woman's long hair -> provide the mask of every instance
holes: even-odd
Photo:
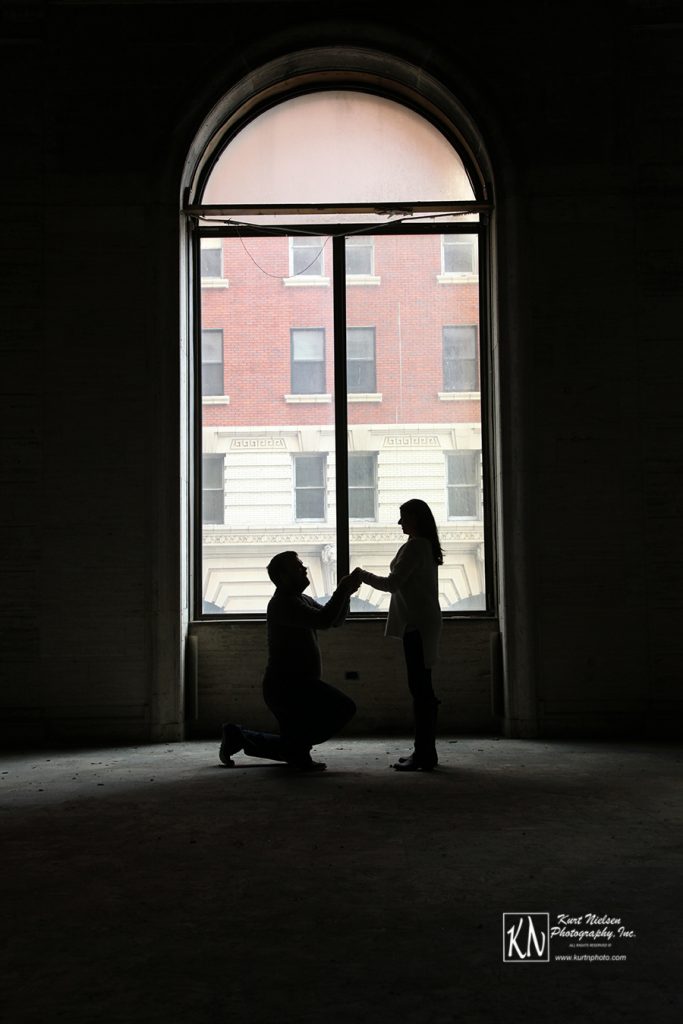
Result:
[[[419,536],[427,539],[431,543],[434,559],[437,565],[443,565],[443,553],[434,516],[428,504],[421,499],[416,498],[409,500],[400,506],[401,515],[405,511],[414,516]]]

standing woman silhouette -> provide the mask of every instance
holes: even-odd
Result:
[[[438,566],[443,564],[443,554],[434,517],[429,506],[420,499],[412,499],[400,506],[399,524],[408,538],[390,564],[390,576],[382,577],[360,569],[360,580],[377,590],[389,592],[391,596],[385,635],[402,638],[405,656],[409,689],[413,700],[415,738],[413,754],[399,759],[393,766],[398,771],[433,771],[438,762],[435,742],[438,702],[432,687],[431,669],[436,661],[442,620],[438,597]]]

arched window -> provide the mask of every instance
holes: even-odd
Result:
[[[397,524],[400,504],[413,496],[427,500],[435,514],[445,554],[440,583],[443,611],[486,613],[492,604],[487,413],[487,234],[490,203],[482,175],[465,142],[446,129],[425,99],[420,106],[407,95],[389,95],[374,83],[328,81],[320,77],[235,109],[215,131],[202,156],[185,209],[193,229],[195,337],[196,616],[262,616],[273,590],[264,568],[276,551],[295,549],[308,566],[312,596],[325,601],[341,575],[358,564],[383,575],[403,536]],[[389,596],[364,586],[352,600],[352,613],[384,610]]]

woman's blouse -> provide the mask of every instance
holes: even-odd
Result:
[[[431,667],[437,658],[442,619],[438,596],[438,566],[434,559],[432,545],[425,537],[411,537],[399,550],[390,564],[390,576],[382,577],[363,570],[363,581],[375,589],[392,593],[385,631],[385,636],[402,637],[407,628],[418,628],[421,634],[426,667]]]

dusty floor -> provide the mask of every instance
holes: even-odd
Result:
[[[670,746],[467,739],[440,740],[441,768],[434,774],[399,775],[387,767],[396,754],[408,750],[403,740],[338,740],[316,751],[329,765],[322,775],[290,775],[282,767],[237,756],[234,770],[220,767],[213,743],[10,754],[1,764],[0,789],[3,799],[3,1020],[9,1024],[127,1022],[285,1024],[454,1024],[458,1022],[679,1022],[682,1010],[680,980],[683,922],[681,875],[681,750]],[[551,936],[548,962],[503,963],[503,913],[548,913],[550,928],[560,927],[559,914],[586,919],[589,913],[616,918],[633,937],[615,934],[608,946],[570,947],[568,936]],[[537,950],[518,933],[511,955]],[[611,961],[586,961],[588,955],[626,957]]]

